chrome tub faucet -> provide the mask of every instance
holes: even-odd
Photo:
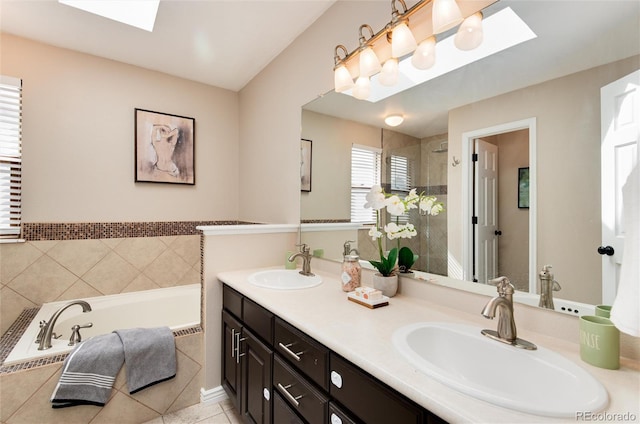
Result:
[[[552,267],[551,265],[545,265],[539,275],[540,283],[541,283],[540,290],[540,296],[539,307],[541,307],[555,310],[553,299],[553,292],[561,290],[560,284],[555,280],[553,275],[550,271]]]
[[[534,350],[538,348],[532,343],[517,337],[517,331],[514,318],[513,301],[513,294],[515,289],[508,279],[509,278],[503,276],[489,281],[489,283],[497,286],[498,296],[493,298],[486,304],[481,313],[485,318],[492,319],[499,313],[498,320],[497,331],[485,329],[481,331],[482,334],[492,339],[521,348],[529,350]]]
[[[300,247],[300,252],[291,255],[288,259],[289,262],[293,262],[297,258],[301,256],[303,260],[302,269],[299,273],[305,276],[315,276],[311,271],[310,262],[312,257],[310,253],[310,249],[308,245],[304,244],[300,245],[296,245]]]
[[[41,321],[40,326],[40,332],[36,340],[39,344],[38,350],[45,350],[52,347],[51,341],[54,334],[53,330],[56,322],[60,315],[68,308],[74,305],[80,305],[85,313],[93,310],[87,301],[77,300],[69,303],[62,307],[54,313],[48,322]],[[56,336],[57,339],[60,336]]]

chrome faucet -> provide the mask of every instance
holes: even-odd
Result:
[[[40,333],[38,336],[39,340],[39,345],[38,350],[44,350],[48,349],[52,347],[51,340],[54,335],[53,329],[57,320],[64,310],[74,305],[79,305],[83,308],[83,312],[88,312],[92,310],[91,306],[86,301],[78,300],[77,301],[73,301],[67,304],[55,312],[52,316],[48,322],[41,322],[41,328]]]
[[[353,252],[354,254],[359,256],[359,251],[355,248],[351,248],[351,247],[350,243],[354,243],[356,241],[346,241],[343,246],[343,256],[347,256],[352,254]]]
[[[517,337],[517,331],[514,318],[513,301],[513,294],[515,289],[508,279],[509,278],[503,276],[489,281],[489,283],[497,286],[498,296],[493,298],[486,304],[481,313],[485,318],[492,319],[495,317],[497,310],[499,313],[497,331],[485,329],[480,332],[488,337],[501,342],[529,350],[534,350],[538,348],[532,343]]]
[[[301,257],[303,258],[303,262],[302,269],[299,273],[305,276],[313,276],[315,275],[311,272],[310,263],[312,257],[310,253],[310,249],[308,245],[304,244],[296,245],[300,247],[300,252],[291,255],[288,259],[289,262],[293,262],[296,258]]]
[[[539,307],[541,307],[555,310],[553,299],[553,292],[561,290],[561,286],[558,282],[554,280],[554,277],[550,270],[553,267],[550,265],[545,265],[539,275],[540,281],[541,282]]]

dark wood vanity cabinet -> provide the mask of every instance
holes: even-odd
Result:
[[[446,422],[439,418],[370,375],[307,335],[228,286],[223,284],[222,340],[222,385],[246,423],[284,424],[441,424]]]
[[[273,353],[271,348],[272,340],[273,314],[231,289],[225,286],[223,292],[222,331],[222,384],[230,399],[243,418],[245,422],[259,424],[272,424],[272,408],[271,404]],[[247,322],[251,322],[253,326],[249,326]]]

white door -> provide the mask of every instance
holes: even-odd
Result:
[[[640,136],[640,70],[601,88],[601,183],[602,211],[602,244],[597,250],[602,256],[603,304],[612,304],[616,294],[622,257],[625,232],[622,223],[622,187],[638,159],[638,140]]]
[[[475,152],[477,159],[475,166],[475,199],[474,204],[477,221],[474,232],[475,240],[474,248],[475,252],[475,276],[478,282],[485,284],[490,280],[497,277],[498,267],[498,187],[498,147],[476,138],[475,143]]]

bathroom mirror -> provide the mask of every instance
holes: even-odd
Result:
[[[314,248],[323,248],[328,259],[341,260],[342,242],[356,236],[362,259],[369,259],[365,231],[358,236],[350,225],[350,162],[352,143],[381,149],[385,162],[397,153],[388,149],[398,137],[415,140],[414,153],[398,156],[413,159],[429,177],[416,185],[429,188],[446,206],[446,212],[425,225],[419,234],[437,254],[424,253],[431,267],[427,272],[472,281],[465,269],[468,265],[466,225],[469,192],[468,177],[471,138],[529,130],[519,138],[527,143],[512,151],[529,155],[511,163],[508,172],[516,176],[505,197],[512,214],[527,217],[510,229],[501,228],[506,250],[524,260],[525,275],[504,270],[522,291],[534,291],[538,272],[549,263],[562,288],[555,297],[586,304],[602,303],[602,257],[596,252],[602,241],[600,171],[600,147],[601,131],[600,88],[640,68],[640,4],[628,1],[554,2],[502,0],[484,10],[485,18],[509,6],[537,34],[535,38],[375,103],[355,99],[347,95],[330,92],[302,107],[302,138],[313,140],[313,191],[301,194],[301,221],[313,226],[346,227],[324,232],[302,230],[302,240]],[[518,208],[518,168],[530,168],[531,208]],[[391,128],[383,123],[388,114],[402,114],[405,119],[399,127]],[[400,151],[411,147],[401,141]],[[493,145],[503,142],[489,139]],[[510,264],[519,259],[504,260]]]

